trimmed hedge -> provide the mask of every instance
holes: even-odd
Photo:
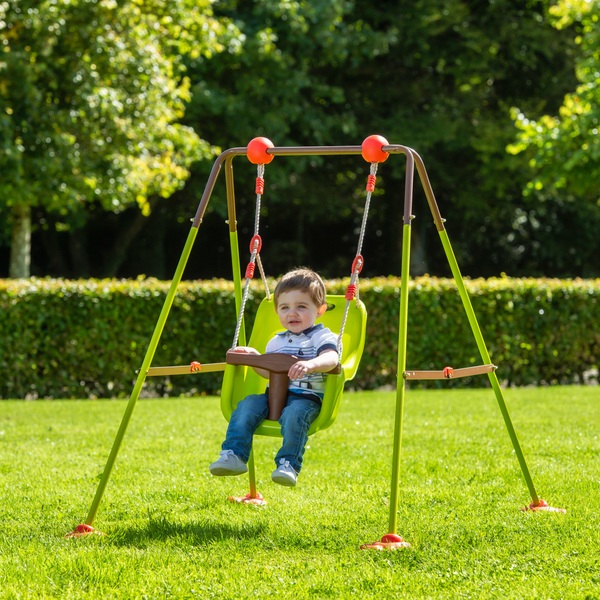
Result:
[[[129,396],[169,288],[169,283],[150,279],[131,281],[99,280],[76,281],[35,279],[0,281],[0,398],[45,398],[120,397]],[[504,385],[524,385],[582,383],[597,371],[600,342],[600,280],[498,279],[465,281],[492,361],[499,366],[498,375]],[[233,337],[237,318],[231,281],[181,282],[152,365],[157,366],[222,361]],[[407,367],[411,369],[440,369],[449,365],[456,368],[482,363],[453,280],[419,277],[410,283]],[[367,307],[369,318],[365,353],[353,386],[362,390],[395,385],[396,375],[400,282],[399,278],[379,278],[360,281],[360,294]],[[216,393],[220,386],[221,373],[147,379],[143,394],[150,396]],[[248,327],[263,292],[260,281],[254,282],[246,310]],[[429,386],[489,385],[486,376],[433,383]],[[344,293],[348,280],[328,280],[329,293]]]

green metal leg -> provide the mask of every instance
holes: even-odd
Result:
[[[135,384],[106,464],[94,498],[85,521],[86,525],[92,525],[109,479],[124,436],[134,409],[138,399],[157,347],[181,279],[195,239],[198,231],[197,227],[192,227],[189,234],[166,298],[147,350]]]
[[[251,451],[247,464],[249,477],[250,489],[249,493],[247,495],[239,497],[230,495],[229,500],[239,503],[263,506],[267,504],[266,500],[263,497],[257,490],[256,486],[255,469],[255,465],[253,451]]]
[[[482,359],[485,364],[490,364],[491,360],[474,312],[472,305],[446,231],[439,231],[443,246],[453,274],[454,279],[457,285],[460,297],[474,336]],[[488,376],[493,389],[506,426],[534,505],[539,503],[539,499],[523,453],[509,414],[498,378],[495,372],[490,372]]]
[[[398,350],[397,381],[395,421],[392,464],[389,525],[389,533],[397,534],[397,520],[399,485],[400,463],[405,395],[405,380],[403,375],[406,369],[407,331],[408,327],[408,298],[410,258],[411,225],[403,225],[403,239],[400,302]]]
[[[255,466],[254,455],[253,451],[251,451],[247,465],[248,465],[249,482],[250,492],[250,496],[254,499],[257,495],[256,480],[256,473]]]

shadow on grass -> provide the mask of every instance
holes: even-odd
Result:
[[[145,526],[118,530],[110,535],[111,542],[115,545],[143,547],[147,544],[154,543],[158,541],[183,541],[187,544],[202,545],[217,541],[232,539],[238,540],[255,538],[263,533],[266,528],[266,524],[249,523],[237,524],[206,521],[202,522],[178,523],[172,521],[165,517],[150,517]]]

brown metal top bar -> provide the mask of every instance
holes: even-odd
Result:
[[[404,225],[410,225],[411,216],[412,200],[413,170],[416,166],[436,227],[441,232],[444,228],[443,222],[423,161],[416,151],[406,146],[390,144],[382,147],[383,151],[392,154],[404,154],[407,158],[407,174],[405,188]],[[201,222],[222,166],[226,161],[228,180],[232,182],[232,159],[237,156],[247,156],[247,147],[235,147],[224,151],[215,160],[195,216],[193,220],[193,226],[198,228]],[[303,146],[275,147],[266,149],[267,153],[274,156],[314,156],[337,155],[362,155],[362,146],[344,146]],[[233,204],[233,193],[227,202]],[[230,228],[236,226],[230,221]]]
[[[352,155],[361,154],[361,146],[316,146],[292,147],[275,147],[266,149],[267,154],[278,156],[282,156],[297,155],[301,156],[316,155]]]
[[[266,149],[266,153],[275,156],[306,155],[358,155],[362,154],[362,146],[347,146],[327,146],[275,147]],[[402,145],[387,145],[382,147],[382,150],[391,154],[413,154],[414,150]],[[246,153],[244,148],[242,154]]]

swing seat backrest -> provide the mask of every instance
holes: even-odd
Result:
[[[345,382],[351,380],[356,374],[364,348],[367,316],[364,303],[351,300],[342,340],[341,373],[327,376],[322,407],[318,417],[311,425],[309,435],[327,428],[334,422],[337,415]],[[257,374],[251,367],[227,365],[225,369],[221,393],[221,411],[228,422],[238,402],[248,395],[265,392],[268,381]],[[264,298],[259,307],[248,345],[257,349],[260,353],[264,353],[268,342],[274,335],[283,330],[271,299]],[[327,295],[328,310],[317,322],[329,328],[337,335],[340,331],[346,305],[346,297],[339,295]],[[281,436],[279,422],[266,420],[256,430],[258,434],[275,437]]]

